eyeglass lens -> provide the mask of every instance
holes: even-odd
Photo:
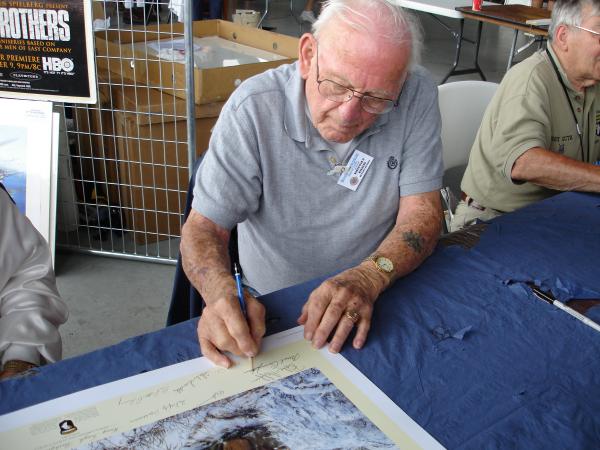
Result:
[[[332,101],[339,102],[349,102],[355,95],[359,97],[362,108],[366,111],[372,113],[379,113],[379,114],[387,112],[393,107],[394,103],[390,100],[377,98],[375,97],[359,93],[337,83],[327,79],[318,81],[318,89],[323,96]]]

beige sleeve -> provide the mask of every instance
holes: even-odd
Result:
[[[546,86],[538,79],[532,77],[527,80],[522,80],[525,86],[514,86],[515,94],[507,96],[499,108],[492,144],[499,156],[497,163],[502,165],[497,168],[508,181],[515,184],[511,177],[511,171],[516,160],[529,149],[536,147],[549,148],[551,136],[550,106],[548,100],[548,94]],[[505,87],[505,92],[511,92],[511,85]]]

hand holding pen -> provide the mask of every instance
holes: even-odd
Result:
[[[198,325],[198,336],[202,354],[218,366],[228,368],[232,366],[232,360],[228,353],[247,358],[253,357],[258,353],[265,330],[265,308],[257,299],[243,290],[239,268],[235,266],[233,278],[228,270],[221,271],[206,284],[202,294],[205,304]]]

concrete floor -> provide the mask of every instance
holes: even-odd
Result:
[[[165,326],[167,312],[175,266],[125,260],[107,257],[68,252],[63,253],[59,252],[56,256],[56,272],[58,289],[69,308],[70,318],[60,329],[63,340],[63,359],[117,343],[124,339],[158,329]]]
[[[58,287],[70,310],[70,319],[61,329],[64,345],[64,358],[74,356],[116,343],[124,339],[162,328],[165,323],[174,271],[174,265],[157,264],[76,253],[58,253],[56,262]],[[449,32],[428,15],[418,13],[425,32],[425,45],[422,64],[431,71],[436,80],[440,81],[449,69],[454,57],[454,43]],[[513,32],[486,24],[483,31],[480,64],[489,81],[498,82],[504,74]],[[264,24],[276,28],[276,32],[299,36],[301,32],[309,30],[307,26],[299,24],[294,16],[290,15],[289,4],[286,0],[270,1],[270,12]],[[260,10],[265,3],[256,1],[239,2],[237,7]],[[465,55],[463,59],[467,64],[472,56],[472,45],[465,44]],[[466,22],[466,36],[474,36],[475,24]],[[467,75],[452,78],[448,81],[457,81],[463,79],[477,79],[477,75]],[[295,17],[299,14],[304,2],[295,1],[294,6]],[[444,20],[448,25],[456,29],[458,21]],[[526,41],[521,35],[519,45]]]

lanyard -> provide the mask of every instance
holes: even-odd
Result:
[[[576,115],[565,85],[563,81],[557,66],[550,52],[546,48],[546,52],[552,65],[558,79],[562,87],[564,93],[566,97],[576,126],[576,130],[579,138],[580,143],[581,157],[583,162],[588,162],[588,158],[584,158],[583,141],[581,129]]]

